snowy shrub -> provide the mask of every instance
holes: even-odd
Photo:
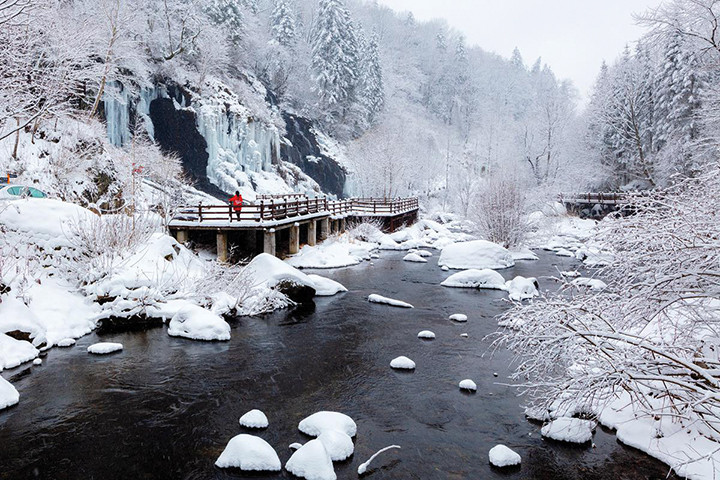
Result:
[[[347,229],[350,237],[354,239],[366,242],[372,242],[380,236],[382,235],[382,230],[384,227],[383,220],[379,218],[374,218],[372,219],[367,219],[361,222],[348,222]]]
[[[497,172],[488,178],[478,193],[471,216],[478,226],[479,232],[484,238],[507,248],[519,245],[528,229],[528,224],[526,216],[526,190],[520,177],[514,174],[505,172]]]

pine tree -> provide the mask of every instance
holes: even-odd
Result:
[[[447,41],[444,32],[441,31],[437,33],[436,40],[436,47],[440,52],[445,53],[447,50]]]
[[[519,69],[525,69],[525,67],[523,59],[519,50],[516,46],[512,53],[512,55],[510,61],[513,66]]]
[[[273,37],[280,45],[287,47],[292,47],[296,42],[297,29],[292,11],[289,6],[286,0],[278,0],[278,1],[271,15],[271,29]]]
[[[378,115],[383,109],[385,102],[384,88],[378,41],[378,37],[375,33],[366,45],[363,56],[362,96],[361,96],[363,105],[367,113],[367,121],[369,125],[374,124]]]
[[[245,6],[243,0],[210,0],[205,7],[205,11],[212,22],[222,27],[227,33],[230,40],[236,43],[242,38],[245,29],[244,16],[244,12]]]

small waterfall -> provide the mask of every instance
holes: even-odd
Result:
[[[125,145],[131,139],[130,124],[130,104],[129,91],[120,82],[115,81],[107,83],[105,87],[103,97],[108,139],[111,144],[118,147]]]

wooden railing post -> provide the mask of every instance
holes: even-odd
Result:
[[[199,222],[202,222],[203,218],[202,213],[202,203],[199,203],[198,206],[198,212]]]
[[[260,222],[263,220],[264,214],[264,200],[261,200],[260,203],[259,209],[259,213],[258,222]]]

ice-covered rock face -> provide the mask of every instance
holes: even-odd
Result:
[[[105,87],[103,98],[103,104],[105,112],[108,139],[111,144],[118,147],[128,144],[131,138],[130,123],[131,100],[128,89],[123,86],[120,82],[109,82]]]

